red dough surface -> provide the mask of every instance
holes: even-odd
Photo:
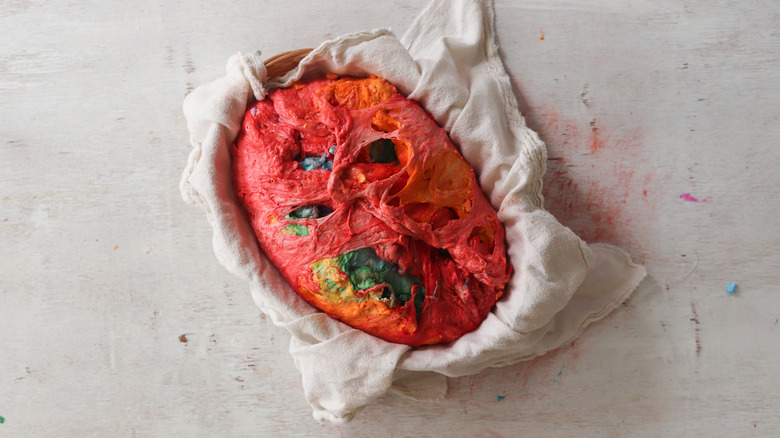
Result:
[[[503,227],[478,185],[473,170],[454,147],[445,131],[415,102],[404,97],[382,78],[337,78],[332,75],[270,92],[267,98],[248,107],[239,136],[231,148],[234,183],[240,203],[244,206],[263,251],[304,300],[335,318],[385,340],[415,346],[449,342],[478,327],[502,293],[512,271],[506,257]],[[394,286],[367,268],[348,266],[353,254],[370,254],[382,259],[379,263],[396,279],[403,275],[407,287]],[[300,207],[318,206],[319,216],[299,217]],[[355,278],[359,273],[370,280],[359,284]],[[304,170],[306,159],[318,168]]]

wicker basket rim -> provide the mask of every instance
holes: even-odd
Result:
[[[283,76],[298,66],[299,62],[309,54],[314,49],[310,48],[304,48],[306,49],[301,49],[284,52],[278,54],[270,57],[264,62],[267,70],[267,75],[268,79],[278,78]]]

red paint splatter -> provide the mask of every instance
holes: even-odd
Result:
[[[609,140],[609,136],[603,133],[599,127],[597,122],[594,118],[589,124],[591,132],[589,141],[590,149],[590,153],[594,154],[601,151],[605,146]]]
[[[473,398],[473,394],[475,389],[478,377],[478,375],[473,375],[469,377],[469,398]]]
[[[591,136],[590,148],[590,152],[592,153],[596,153],[600,151],[604,146],[604,142],[603,140],[599,138],[598,134],[594,133],[595,134]]]
[[[588,124],[567,119],[556,112],[545,107],[533,107],[526,110],[528,125],[538,132],[547,145],[549,158],[547,172],[545,176],[543,194],[546,200],[545,207],[563,224],[570,228],[579,236],[589,242],[604,242],[630,248],[632,243],[630,234],[632,217],[625,209],[626,205],[641,192],[646,198],[647,188],[654,180],[653,172],[635,176],[637,165],[642,159],[640,153],[643,140],[642,131],[639,127],[613,131],[593,118]],[[652,210],[644,209],[643,215],[652,214]],[[598,163],[599,173],[587,170],[596,168]],[[639,253],[638,258],[642,260],[643,256]],[[534,124],[534,119],[542,122]]]

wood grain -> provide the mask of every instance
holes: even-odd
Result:
[[[628,304],[591,328],[575,343],[536,360],[453,380],[447,399],[439,403],[419,403],[387,395],[368,406],[352,423],[340,426],[316,424],[303,397],[298,374],[287,351],[288,336],[258,313],[246,286],[219,267],[212,253],[210,227],[199,210],[182,202],[177,185],[190,148],[181,109],[182,98],[195,87],[221,76],[228,57],[238,51],[271,54],[308,46],[348,32],[390,25],[400,36],[423,8],[419,1],[342,2],[337,9],[327,2],[233,2],[229,9],[212,2],[4,1],[0,7],[0,155],[0,333],[3,347],[0,362],[0,437],[116,436],[120,437],[245,436],[513,437],[518,436],[776,436],[780,428],[780,350],[780,257],[778,145],[780,138],[780,8],[772,2],[529,0],[495,0],[500,49],[527,121],[547,143],[550,157],[545,191],[547,208],[584,238],[624,245],[651,273]],[[739,284],[734,296],[725,291],[730,282]]]

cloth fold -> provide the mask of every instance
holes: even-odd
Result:
[[[213,243],[216,257],[228,270],[248,282],[255,302],[272,321],[292,333],[290,352],[302,376],[303,390],[316,418],[337,423],[351,420],[361,408],[387,391],[420,400],[435,400],[446,396],[446,376],[460,376],[533,358],[572,341],[590,324],[610,312],[627,298],[645,275],[644,267],[632,263],[626,252],[608,245],[588,245],[544,210],[541,190],[546,161],[545,144],[525,125],[497,50],[492,2],[475,0],[432,0],[401,40],[385,29],[350,34],[322,43],[283,78],[267,80],[265,67],[259,54],[237,54],[228,61],[226,76],[196,89],[185,99],[184,106],[193,148],[179,186],[185,200],[202,207],[214,230]],[[390,81],[405,95],[420,102],[450,136],[477,173],[480,183],[507,230],[508,256],[515,270],[505,293],[478,329],[449,344],[417,348],[385,342],[330,318],[308,305],[294,292],[259,249],[252,230],[235,197],[231,181],[228,148],[237,135],[247,103],[263,98],[269,89],[329,73],[360,76],[374,74]]]

